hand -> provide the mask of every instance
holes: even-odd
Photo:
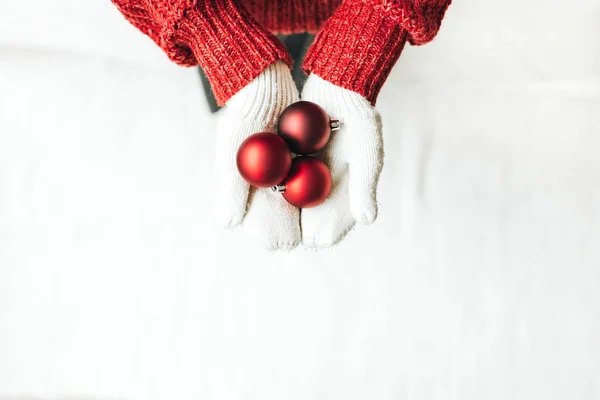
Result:
[[[329,196],[325,202],[316,207],[302,210],[301,219],[303,242],[304,246],[322,248],[331,246],[339,242],[356,223],[369,224],[375,220],[377,215],[376,188],[383,162],[382,127],[380,116],[368,100],[357,93],[337,86],[311,73],[305,84],[302,94],[302,100],[312,101],[325,109],[332,118],[340,119],[341,129],[333,132],[330,141],[318,156],[329,166],[332,177],[332,188]]]
[[[255,133],[264,131],[275,132],[278,117],[287,106],[298,101],[298,92],[288,67],[284,62],[280,61],[269,67],[260,75],[228,100],[218,117],[217,131],[216,169],[219,182],[219,186],[216,199],[217,217],[221,226],[232,228],[242,223],[243,229],[253,238],[257,239],[264,248],[271,250],[283,249],[288,251],[298,245],[301,239],[301,233],[299,223],[299,210],[287,203],[280,194],[273,192],[269,189],[260,189],[252,188],[240,177],[236,164],[236,155],[240,144],[249,136]]]

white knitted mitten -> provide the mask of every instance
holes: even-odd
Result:
[[[326,201],[317,207],[302,210],[301,217],[303,244],[309,247],[328,247],[339,242],[356,223],[371,224],[377,216],[376,188],[383,161],[382,129],[381,118],[369,101],[359,94],[337,86],[311,73],[305,84],[302,94],[302,100],[312,101],[325,109],[331,117],[340,120],[341,129],[333,132],[330,141],[318,156],[327,164],[331,172],[333,183],[330,195]]]
[[[219,112],[217,129],[216,171],[219,181],[219,186],[216,199],[216,211],[219,224],[230,229],[241,223],[245,231],[269,250],[283,249],[288,250],[294,248],[301,240],[298,209],[288,204],[281,195],[268,189],[252,189],[241,177],[236,166],[236,155],[240,144],[249,136],[255,133],[264,131],[275,132],[278,117],[285,108],[298,100],[298,93],[288,66],[280,60],[266,69],[255,79],[228,100],[224,108]]]

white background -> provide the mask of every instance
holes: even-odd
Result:
[[[406,49],[377,102],[384,121],[386,158],[379,192],[380,216],[373,226],[356,228],[337,248],[317,252],[300,248],[290,253],[265,253],[240,231],[220,231],[212,225],[214,134],[196,71],[173,66],[153,43],[128,24],[108,1],[53,0],[0,0],[0,398],[139,400],[277,400],[600,399],[600,3],[596,1],[458,0],[451,6],[438,39],[426,47]]]

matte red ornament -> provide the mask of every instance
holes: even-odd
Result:
[[[330,173],[327,167],[322,161],[310,156],[300,156],[293,159],[291,168],[287,177],[282,184],[273,188],[275,190],[281,191],[283,196],[288,203],[300,208],[309,208],[314,207],[322,203],[326,199],[330,192],[332,183]]]
[[[322,149],[327,143],[330,137],[331,131],[331,121],[330,117],[324,109],[318,105],[314,103],[306,101],[299,101],[287,107],[280,116],[278,123],[278,133],[287,143],[291,151],[297,154],[312,154]]]
[[[244,180],[253,186],[261,188],[271,187],[278,184],[284,180],[290,170],[292,159],[290,151],[287,145],[283,139],[277,135],[269,132],[261,132],[249,136],[240,146],[238,150],[236,160],[238,170]]]

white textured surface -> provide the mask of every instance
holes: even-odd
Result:
[[[384,121],[386,161],[381,183],[379,220],[372,226],[355,230],[334,250],[317,252],[300,249],[289,254],[266,254],[239,232],[217,231],[210,223],[214,137],[195,72],[171,65],[139,34],[124,23],[107,2],[0,0],[0,398],[165,400],[446,399],[600,399],[600,19],[598,1],[458,1],[450,9],[439,40],[421,49],[407,48],[377,104]]]

